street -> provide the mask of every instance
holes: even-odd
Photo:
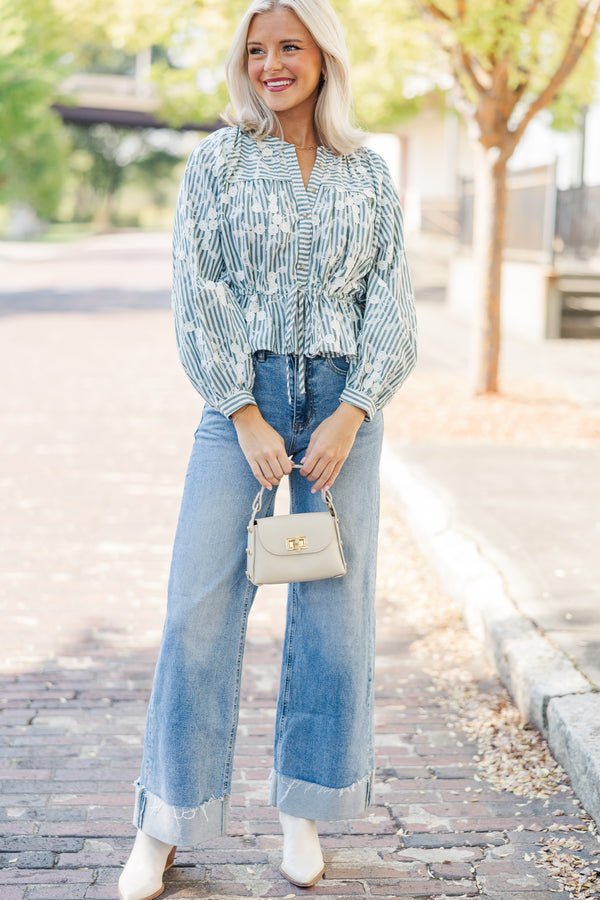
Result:
[[[187,459],[201,404],[178,363],[168,298],[168,238],[154,236],[147,248],[114,237],[54,252],[47,287],[36,262],[3,258],[0,303],[0,423],[2,654],[0,661],[0,866],[1,900],[112,900],[134,833],[131,818],[133,787],[141,759],[145,711],[163,620],[170,553]],[[522,724],[507,694],[416,547],[384,483],[379,566],[376,719],[377,783],[373,808],[361,819],[320,824],[327,877],[310,891],[311,896],[401,898],[485,897],[489,900],[581,900],[598,896],[600,848],[594,826],[535,730]],[[285,609],[284,589],[261,589],[250,617],[229,835],[204,847],[180,851],[165,879],[167,898],[295,897],[303,895],[278,874],[282,841],[276,811],[265,805]]]

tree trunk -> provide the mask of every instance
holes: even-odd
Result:
[[[474,387],[475,393],[480,394],[497,391],[500,348],[500,314],[502,265],[507,198],[506,169],[507,159],[496,149],[488,150],[477,142],[475,156],[474,235],[473,243],[476,277],[476,341]]]

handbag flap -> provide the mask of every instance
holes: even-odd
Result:
[[[306,513],[268,517],[256,519],[254,525],[256,529],[256,539],[268,553],[279,556],[303,555],[322,552],[335,539],[335,520],[329,511],[314,513]]]

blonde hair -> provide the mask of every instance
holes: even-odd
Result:
[[[245,132],[260,140],[270,135],[284,137],[278,116],[270,110],[257,94],[249,78],[247,68],[247,40],[249,28],[255,15],[270,12],[279,7],[291,11],[309,31],[322,54],[326,79],[321,83],[314,113],[315,132],[319,141],[340,156],[354,151],[363,143],[363,132],[350,121],[352,101],[348,58],[344,36],[337,16],[327,0],[253,0],[239,24],[226,60],[226,82],[235,113],[228,107],[222,118],[230,125],[238,125]]]

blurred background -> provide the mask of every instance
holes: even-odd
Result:
[[[8,736],[5,821],[32,856],[3,853],[20,898],[82,896],[112,898],[128,838],[132,779],[137,776],[147,697],[164,615],[170,557],[187,460],[203,404],[178,363],[170,304],[170,234],[179,180],[193,144],[216,128],[227,102],[223,63],[245,0],[0,0],[0,708]],[[428,617],[430,592],[446,622],[443,589],[422,587],[414,553],[395,540],[397,495],[416,535],[424,519],[433,537],[421,545],[441,573],[440,585],[488,612],[496,635],[497,584],[480,576],[476,561],[487,558],[519,612],[514,634],[535,627],[578,668],[588,702],[600,698],[600,478],[600,107],[597,40],[600,0],[332,0],[348,38],[357,119],[388,163],[403,201],[408,257],[414,280],[419,328],[419,365],[385,412],[387,463],[381,473],[386,503],[380,558],[384,679],[394,679],[386,653],[399,655],[407,619],[400,602]],[[259,727],[268,733],[285,612],[283,592],[260,592],[250,622]],[[84,854],[62,852],[67,874],[59,883],[55,859],[33,829],[42,835],[92,836]],[[588,807],[600,822],[599,758],[582,775],[596,799]],[[527,667],[531,654],[520,646],[495,655]],[[586,748],[598,749],[598,707],[593,706]],[[253,777],[239,788],[247,805],[262,796]],[[552,664],[551,683],[563,694],[562,667]],[[395,720],[388,709],[381,720],[387,733]],[[222,894],[231,896],[229,867]],[[452,626],[443,640],[455,643]]]
[[[224,59],[246,0],[0,0],[0,359],[2,447],[3,578],[17,612],[9,617],[17,631],[12,646],[22,645],[24,634],[54,643],[53,633],[17,610],[31,610],[34,597],[54,596],[78,610],[81,598],[96,590],[118,606],[124,588],[117,567],[121,557],[137,602],[148,603],[144,543],[132,544],[132,534],[143,535],[141,505],[126,503],[126,495],[167,503],[169,512],[147,514],[170,524],[176,515],[181,469],[201,404],[177,362],[170,311],[170,232],[179,179],[193,144],[220,125],[219,114],[225,108]],[[420,366],[387,413],[388,434],[405,446],[433,442],[446,460],[448,442],[457,443],[468,463],[474,444],[598,448],[600,393],[600,113],[597,41],[600,0],[496,0],[401,0],[395,3],[335,0],[349,44],[357,119],[390,166],[404,204],[407,246],[416,289],[420,335]],[[580,457],[573,456],[563,480],[569,497],[580,485],[582,531],[572,531],[575,544],[593,554],[600,523],[589,501],[589,479]],[[160,574],[151,582],[157,610],[162,608],[170,539],[167,535],[157,551]],[[532,524],[523,544],[531,554],[538,528]],[[138,568],[128,569],[131,553],[139,553]],[[118,580],[109,592],[104,577]],[[518,484],[510,467],[506,482]],[[494,457],[490,477],[500,469]]]
[[[473,279],[471,251],[490,272],[504,251],[504,298],[500,284],[490,290],[497,331],[502,298],[503,328],[520,336],[540,338],[596,334],[600,312],[595,279],[600,239],[600,110],[596,46],[598,3],[564,0],[561,4],[520,0],[490,4],[477,0],[444,0],[440,3],[405,0],[392,4],[339,0],[335,5],[344,23],[350,51],[357,118],[390,165],[403,200],[408,233],[452,239],[462,258],[449,272],[447,300],[457,314],[469,315],[481,301],[463,285]],[[64,241],[120,229],[169,230],[183,162],[198,138],[219,126],[219,114],[227,105],[223,63],[237,20],[247,4],[241,0],[152,0],[125,3],[114,0],[3,0],[0,9],[0,238],[6,241]],[[526,284],[527,308],[514,299],[514,282]],[[479,385],[480,391],[497,390],[497,379],[488,375]],[[477,250],[476,234],[489,246]]]
[[[227,100],[222,62],[245,1],[174,0],[121,3],[116,0],[2,0],[0,15],[0,234],[6,239],[40,236],[47,240],[121,227],[168,228],[181,164],[200,135],[217,127]],[[569,41],[580,5],[574,0],[559,4],[518,2],[422,3],[405,0],[392,4],[340,0],[335,4],[346,29],[351,55],[357,118],[366,129],[388,135],[384,147],[404,199],[408,229],[436,231],[470,240],[469,206],[472,200],[473,144],[486,139],[488,145],[508,147],[507,135],[487,136],[482,97],[473,71],[488,94],[492,84],[499,126],[504,117],[513,132],[563,64],[565,70],[510,153],[511,170],[539,170],[514,185],[515,191],[529,189],[535,206],[521,201],[521,234],[513,234],[518,223],[510,223],[510,249],[534,253],[566,251],[589,256],[599,243],[598,196],[591,188],[600,185],[600,115],[595,57],[595,23],[581,22],[590,31],[572,46]],[[527,210],[532,221],[541,214],[545,231],[532,236],[523,218]],[[588,229],[572,222],[585,207]],[[548,203],[559,218],[550,228]]]

